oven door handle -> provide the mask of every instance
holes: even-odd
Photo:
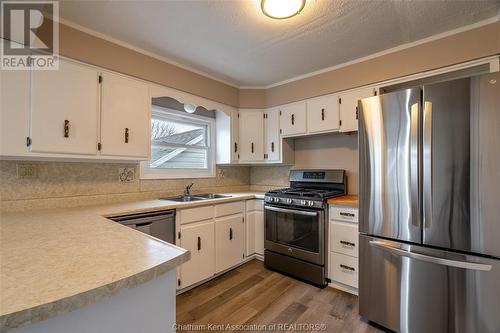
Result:
[[[289,213],[298,215],[313,216],[317,216],[318,214],[318,212],[307,211],[288,209],[271,206],[264,206],[264,209],[278,212]]]

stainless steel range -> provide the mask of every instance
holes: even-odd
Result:
[[[327,243],[327,208],[326,199],[346,194],[346,176],[344,170],[290,170],[290,188],[268,191],[265,196],[265,246],[264,261],[266,267],[295,277],[318,286],[323,287],[327,285],[327,269],[326,265]]]

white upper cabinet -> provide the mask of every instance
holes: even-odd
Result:
[[[231,138],[230,157],[231,162],[236,162],[238,161],[239,151],[239,125],[238,110],[232,110],[230,118],[230,126],[231,130],[230,137]]]
[[[101,92],[102,96],[101,121],[101,154],[106,155],[130,157],[136,157],[140,159],[147,159],[150,155],[150,128],[151,100],[148,85],[141,81],[130,78],[121,75],[104,72],[102,75]]]
[[[279,162],[281,158],[280,149],[280,132],[279,134],[280,127],[279,120],[280,122],[279,109],[272,109],[266,111],[265,121],[266,125],[266,160],[269,162]]]
[[[308,133],[317,133],[331,131],[335,131],[339,129],[339,112],[338,95],[334,94],[333,95],[329,95],[307,100],[307,129]]]
[[[32,142],[30,147],[32,152],[96,155],[97,147],[97,122],[99,110],[99,92],[98,73],[95,69],[72,62],[60,59],[59,70],[36,70],[31,72],[31,131],[30,135]]]
[[[29,135],[30,79],[30,72],[25,70],[0,70],[0,155],[5,156],[22,156],[28,154],[27,139]]]
[[[280,118],[280,122],[281,132],[282,136],[291,136],[303,134],[306,134],[306,101],[296,103],[287,105],[280,108],[281,113]]]
[[[264,161],[264,110],[254,110],[249,109],[245,110],[239,110],[239,162],[249,162]]]
[[[368,88],[363,88],[345,92],[339,95],[340,122],[340,132],[350,132],[358,130],[358,100],[368,97],[374,96],[376,93],[376,89],[372,87]]]

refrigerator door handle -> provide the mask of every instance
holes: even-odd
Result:
[[[387,251],[395,255],[408,257],[414,259],[447,266],[467,269],[474,270],[485,271],[489,271],[492,269],[492,265],[455,260],[432,256],[422,254],[409,251],[391,245],[386,242],[382,241],[373,241],[369,241],[370,246],[376,247]]]
[[[419,197],[420,189],[419,183],[420,179],[419,170],[420,172],[419,162],[420,158],[419,129],[420,131],[419,120],[420,107],[419,103],[416,103],[411,106],[410,113],[411,120],[410,131],[410,166],[411,188],[411,198],[412,224],[420,228],[420,201]]]
[[[432,107],[432,102],[428,101],[424,101],[423,118],[423,218],[424,228],[430,228],[432,223],[432,184],[433,186],[432,177]]]

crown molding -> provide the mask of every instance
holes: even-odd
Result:
[[[500,19],[500,12],[497,16],[468,25],[441,33],[424,38],[413,42],[407,43],[388,49],[363,57],[357,59],[322,69],[298,76],[268,85],[262,86],[239,86],[239,89],[268,89],[300,80],[345,67],[379,57],[385,55],[396,52],[433,41],[457,34],[463,32],[475,29],[487,25],[498,22]]]
[[[419,40],[404,44],[359,58],[343,63],[325,68],[281,81],[267,85],[254,86],[238,85],[234,82],[230,82],[192,67],[187,66],[160,55],[135,46],[123,41],[80,25],[66,19],[60,17],[59,22],[65,25],[88,34],[102,39],[143,54],[172,65],[200,75],[232,87],[239,89],[259,89],[263,90],[272,88],[297,81],[342,68],[392,53],[430,42],[467,31],[471,30],[500,21],[500,10],[497,15],[488,19],[477,22],[469,25],[454,29],[424,38]]]
[[[213,75],[189,66],[180,63],[168,58],[152,52],[146,50],[133,45],[127,42],[96,31],[73,22],[65,18],[59,17],[59,23],[83,32],[93,36],[107,41],[148,56],[169,64],[186,70],[230,86],[239,89],[239,86],[233,82],[228,81],[217,77]]]

